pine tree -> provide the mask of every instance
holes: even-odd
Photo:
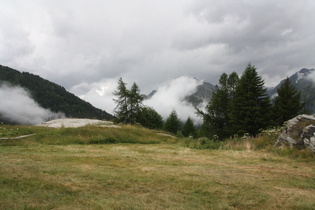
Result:
[[[206,107],[206,113],[201,112],[197,110],[203,116],[204,120],[202,128],[202,132],[207,135],[205,136],[211,137],[215,135],[219,137],[219,139],[224,139],[230,135],[230,130],[229,125],[230,119],[231,103],[235,90],[235,88],[238,82],[238,75],[234,72],[228,76],[225,72],[222,74],[219,80],[219,84],[216,85],[216,89],[213,93],[211,99]]]
[[[294,117],[299,114],[303,110],[304,106],[304,103],[301,103],[301,99],[300,92],[296,90],[294,86],[291,83],[290,79],[286,78],[277,91],[278,95],[275,97],[274,102],[273,113],[275,121],[275,124],[279,126],[283,125],[284,122]]]
[[[190,117],[188,117],[186,122],[183,128],[183,129],[182,133],[184,137],[187,137],[192,136],[194,138],[198,137],[197,136],[197,132],[196,128],[193,123],[193,122]]]
[[[137,84],[134,82],[129,93],[128,97],[128,101],[130,113],[129,122],[131,123],[135,123],[139,121],[140,115],[142,111],[143,106],[142,104],[143,98],[140,93],[140,90]]]
[[[259,133],[260,129],[263,129],[270,125],[270,121],[271,105],[269,97],[268,97],[266,88],[264,88],[264,81],[258,74],[255,67],[249,64],[246,68],[237,85],[235,91],[234,97],[232,103],[231,121],[233,128],[234,133],[242,134],[247,133],[250,135],[255,136]]]
[[[174,109],[166,120],[164,124],[164,130],[168,131],[174,134],[177,134],[178,130],[179,132],[181,128],[181,124],[180,119],[179,119],[175,110]]]
[[[128,103],[129,91],[126,86],[127,84],[120,78],[118,82],[118,86],[117,89],[113,94],[119,98],[113,100],[117,103],[117,105],[114,111],[115,113],[115,117],[117,118],[118,122],[127,123],[130,116],[129,108],[128,107]]]
[[[113,93],[118,98],[113,100],[117,103],[117,105],[115,109],[115,118],[116,116],[118,122],[125,123],[125,124],[129,123],[133,124],[137,122],[139,120],[143,106],[142,104],[143,98],[140,93],[140,90],[137,84],[135,83],[132,85],[131,90],[128,90],[126,86],[127,84],[120,78],[118,82],[118,86],[117,90]]]

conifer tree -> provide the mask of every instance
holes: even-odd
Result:
[[[206,112],[204,113],[197,109],[197,111],[203,116],[204,120],[202,128],[202,132],[207,135],[205,136],[211,137],[215,135],[219,137],[219,139],[224,139],[230,135],[230,129],[229,125],[230,121],[231,103],[235,90],[235,88],[238,82],[238,77],[237,73],[233,72],[229,76],[225,73],[222,74],[219,80],[219,84],[217,85],[215,90],[212,95],[212,97],[206,107]]]
[[[190,117],[188,117],[186,122],[183,128],[183,129],[182,133],[184,137],[192,136],[192,137],[196,138],[197,136],[197,132],[196,128],[193,123],[193,122]]]
[[[286,121],[293,118],[294,117],[300,113],[304,107],[304,103],[301,103],[301,99],[300,92],[296,90],[294,86],[291,83],[290,79],[286,78],[277,91],[278,95],[275,97],[274,102],[273,113],[276,125],[281,126]]]
[[[176,134],[179,130],[180,132],[181,126],[181,124],[180,119],[179,119],[175,110],[173,110],[170,114],[166,120],[164,124],[164,130],[168,131],[174,134]]]
[[[232,103],[231,121],[233,128],[234,133],[242,134],[247,133],[252,136],[255,136],[259,133],[260,129],[263,129],[270,125],[271,103],[265,87],[264,89],[264,81],[258,74],[255,67],[250,64],[248,64],[236,87],[234,97]]]
[[[126,124],[129,123],[133,124],[137,122],[138,121],[141,114],[142,109],[143,105],[142,104],[143,98],[140,93],[140,90],[137,84],[135,83],[132,85],[131,90],[128,90],[126,86],[127,84],[120,78],[118,82],[118,86],[117,90],[113,93],[118,98],[113,100],[117,103],[117,105],[115,109],[115,118],[116,116],[118,122],[121,122]]]
[[[114,111],[115,112],[115,116],[119,122],[126,123],[128,123],[128,120],[130,116],[129,107],[128,109],[129,103],[128,99],[129,95],[129,91],[126,86],[127,84],[120,78],[118,82],[118,86],[116,91],[113,93],[116,97],[117,95],[117,99],[113,99],[116,103],[117,105]]]
[[[143,106],[142,104],[143,98],[141,95],[140,90],[137,84],[134,82],[129,93],[128,97],[128,101],[130,113],[129,121],[132,123],[135,123],[140,120],[139,119],[140,115],[142,111]]]

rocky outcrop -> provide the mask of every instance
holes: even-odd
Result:
[[[287,121],[286,125],[282,131],[282,132],[278,138],[276,143],[275,146],[280,147],[286,146],[288,145],[293,148],[303,149],[308,148],[315,152],[315,115],[298,115],[298,116],[288,121]]]
[[[315,151],[315,125],[310,125],[306,127],[303,130],[303,132],[301,138],[302,139],[305,146],[305,147],[310,148],[314,153]]]

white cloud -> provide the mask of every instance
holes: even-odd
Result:
[[[0,115],[4,118],[8,120],[22,124],[38,124],[51,119],[60,118],[65,116],[61,113],[54,113],[49,110],[45,109],[41,107],[30,97],[28,92],[24,89],[20,87],[9,86],[6,84],[0,84]]]
[[[315,83],[315,70],[311,72],[308,76],[308,78],[314,81]]]
[[[87,83],[85,82],[75,86],[70,89],[71,92],[77,95],[84,100],[88,101],[96,107],[105,110],[110,114],[114,114],[113,110],[116,106],[115,102],[113,101],[114,95],[113,97],[113,92],[117,89],[118,79],[103,79],[99,81],[92,83]]]
[[[200,118],[195,115],[195,110],[193,106],[185,101],[185,97],[186,97],[192,94],[196,91],[198,85],[202,85],[202,81],[189,77],[185,76],[181,76],[181,77],[174,79],[170,81],[158,88],[157,93],[150,99],[144,102],[144,104],[154,108],[158,113],[162,115],[165,120],[168,117],[173,109],[175,110],[182,121],[186,121],[189,116],[196,122],[200,122]]]

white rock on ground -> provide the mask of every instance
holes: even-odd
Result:
[[[42,123],[37,125],[38,126],[48,127],[59,128],[66,127],[64,128],[73,127],[71,128],[82,127],[88,125],[99,125],[103,127],[112,127],[114,126],[113,122],[109,121],[105,121],[93,119],[80,119],[67,118],[63,119],[57,119]]]

